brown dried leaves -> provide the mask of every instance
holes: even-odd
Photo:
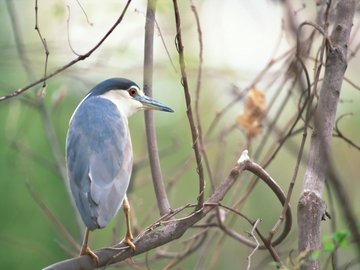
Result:
[[[248,138],[252,138],[256,136],[261,133],[262,129],[262,121],[265,115],[265,111],[266,107],[265,102],[265,93],[262,91],[253,87],[249,92],[245,102],[244,112],[238,116],[236,120],[237,124],[242,126],[246,131]]]

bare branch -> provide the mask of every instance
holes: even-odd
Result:
[[[28,183],[27,181],[26,186],[30,194],[34,200],[46,215],[49,219],[56,227],[74,248],[75,250],[79,250],[80,248],[79,244],[76,242],[70,233],[57,217],[52,212],[41,199],[39,195],[35,192],[29,182]]]
[[[251,258],[255,253],[258,249],[260,245],[260,244],[256,237],[255,236],[254,231],[256,230],[257,226],[261,221],[261,219],[257,219],[254,224],[251,230],[250,234],[255,241],[257,245],[256,246],[248,256],[247,258],[248,262],[247,266],[247,270],[250,270],[251,264]]]
[[[210,228],[205,228],[201,230],[201,231],[190,238],[183,241],[184,242],[188,242],[186,248],[185,248],[181,251],[176,253],[166,252],[157,252],[157,255],[163,257],[173,258],[162,270],[166,270],[170,269],[181,262],[185,258],[199,249],[206,239],[208,230]]]
[[[351,0],[337,2],[335,13],[335,19],[333,31],[330,37],[331,45],[327,49],[327,55],[325,73],[315,114],[315,122],[308,157],[308,161],[303,183],[303,187],[299,201],[298,206],[299,246],[299,250],[304,251],[307,247],[312,251],[321,247],[320,223],[325,211],[325,204],[321,198],[326,174],[329,167],[328,157],[330,153],[330,144],[335,120],[336,110],[339,99],[343,78],[347,65],[347,46],[349,39],[355,8],[355,1]],[[308,262],[304,269],[320,269],[320,261],[317,259]]]
[[[41,114],[46,133],[53,155],[55,159],[58,170],[64,181],[66,183],[67,176],[63,158],[60,149],[58,140],[53,126],[50,119],[49,113],[44,104],[43,100],[40,98],[35,101],[34,104]],[[31,64],[21,44],[23,44],[22,40],[17,23],[15,19],[15,12],[13,8],[13,1],[7,1],[7,5],[9,10],[9,14],[13,21],[12,25],[14,33],[16,47],[20,59],[29,79],[34,79],[35,75],[32,68],[31,69]],[[37,11],[36,12],[36,27],[38,27],[37,16]],[[37,10],[37,5],[36,6],[35,10]],[[40,33],[38,29],[38,33]],[[45,69],[46,71],[46,64]]]
[[[90,21],[88,16],[85,10],[79,0],[76,0],[77,3],[81,9],[86,19],[87,23],[91,26],[95,25]]]
[[[283,209],[277,222],[271,230],[269,234],[268,240],[272,241],[271,240],[274,235],[278,230],[285,218],[285,215],[289,206],[290,201],[295,184],[295,183],[299,169],[300,164],[303,154],[306,140],[307,136],[307,128],[305,124],[302,140],[296,163],[292,178],[289,187],[287,194],[286,201],[285,201]]]
[[[170,203],[169,203],[164,184],[160,164],[156,135],[153,112],[149,110],[150,111],[145,111],[145,121],[147,140],[149,158],[151,169],[153,184],[157,200],[158,207],[161,215],[163,215],[170,211]],[[148,0],[147,7],[145,29],[144,59],[143,86],[144,91],[148,96],[152,96],[153,65],[153,48],[154,28],[155,22],[156,0]]]
[[[356,90],[360,90],[360,86],[354,83],[353,81],[346,77],[344,77],[344,81],[345,81],[355,88]]]
[[[194,119],[192,110],[191,99],[186,72],[185,62],[184,55],[184,47],[182,41],[180,16],[178,7],[177,0],[173,0],[175,16],[177,34],[176,35],[176,44],[179,55],[179,60],[181,71],[181,80],[184,90],[185,98],[186,102],[187,110],[186,110],[190,126],[192,138],[195,157],[197,165],[197,170],[199,177],[199,190],[198,205],[197,209],[201,209],[203,206],[204,200],[205,182],[202,161],[201,153],[199,148],[198,131],[196,127]]]
[[[162,42],[163,46],[165,50],[169,60],[176,74],[178,72],[173,61],[167,46],[163,35],[161,31],[160,27],[155,17],[155,25],[156,27]]]
[[[203,54],[203,41],[200,20],[196,7],[191,0],[191,8],[194,14],[196,21],[197,29],[198,33],[199,47],[200,47],[199,52],[199,63],[198,70],[196,87],[195,108],[195,112],[197,123],[198,135],[200,147],[201,152],[204,158],[206,167],[208,173],[212,191],[214,191],[215,187],[213,176],[210,165],[209,159],[207,153],[206,146],[204,142],[200,112],[200,104],[201,84],[202,76]]]
[[[80,56],[80,54],[76,52],[71,43],[70,34],[70,22],[71,12],[69,4],[68,6],[67,4],[68,16],[66,21],[67,25],[67,39],[70,50],[72,51],[74,55],[79,56]]]
[[[340,115],[336,121],[335,126],[335,131],[334,136],[344,140],[346,142],[353,147],[358,150],[360,150],[360,146],[356,144],[342,133],[341,129],[340,131],[338,124],[339,125],[340,120],[347,116],[351,116],[354,114],[350,113]]]
[[[114,30],[121,22],[126,12],[131,1],[132,0],[128,0],[123,10],[123,11],[115,23],[98,43],[90,50],[86,53],[82,55],[79,56],[65,65],[50,73],[49,73],[44,77],[28,85],[18,89],[9,94],[2,96],[0,96],[0,101],[3,101],[14,97],[19,95],[33,87],[58,74],[72,66],[78,62],[84,60],[90,56],[93,52],[97,50]]]
[[[46,77],[47,71],[48,59],[50,52],[49,52],[46,40],[42,35],[39,27],[38,18],[38,0],[36,0],[35,3],[35,30],[36,30],[43,45],[44,50],[45,54],[45,58],[44,73],[44,77]],[[43,88],[47,87],[46,86],[46,80],[44,80],[43,84]]]
[[[306,77],[308,93],[308,96],[306,100],[310,100],[309,104],[305,101],[304,108],[307,103],[307,111],[305,119],[305,124],[303,130],[303,136],[301,142],[300,148],[298,154],[296,163],[291,181],[289,187],[283,209],[277,222],[271,230],[269,236],[267,240],[271,242],[272,236],[276,233],[283,221],[287,210],[286,208],[289,206],[290,201],[295,184],[296,179],[298,174],[299,168],[303,155],[306,140],[307,136],[307,130],[311,115],[310,113],[313,96],[310,91],[310,81],[308,72],[301,59],[300,55],[297,55],[298,59],[302,66]],[[321,60],[323,56],[324,47],[324,43],[321,51],[320,58]],[[318,69],[318,76],[319,76],[321,68],[321,64]],[[316,82],[315,84],[314,89],[316,90]],[[319,81],[317,76],[316,81]],[[301,108],[299,111],[302,112]],[[298,115],[301,116],[301,113]],[[298,38],[299,41],[299,35]]]
[[[23,44],[18,23],[14,6],[14,2],[10,0],[6,0],[6,5],[11,20],[11,24],[14,34],[15,44],[18,55],[22,65],[27,75],[31,78],[35,77],[35,75],[32,67],[28,57],[22,45]],[[0,100],[1,102],[1,98],[0,96]]]
[[[82,270],[98,268],[119,262],[150,250],[165,244],[181,237],[190,227],[198,222],[216,207],[236,181],[240,173],[246,170],[253,172],[265,181],[281,202],[284,203],[286,199],[285,195],[281,189],[263,169],[257,164],[250,160],[247,155],[247,151],[244,151],[241,157],[228,176],[220,185],[205,203],[203,204],[203,208],[187,217],[178,219],[169,220],[173,215],[168,213],[153,225],[159,224],[155,226],[150,226],[133,241],[136,246],[135,251],[125,247],[122,243],[110,248],[106,248],[94,251],[99,258],[99,264],[95,266],[95,262],[88,256],[83,256],[60,262],[45,268],[47,270],[83,269]],[[285,238],[289,231],[288,229],[291,224],[291,215],[290,208],[288,208],[288,215],[286,215],[285,227],[283,232],[272,244],[274,245],[279,243]],[[165,225],[156,231],[155,228],[161,224]]]

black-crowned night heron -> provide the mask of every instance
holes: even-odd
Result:
[[[128,125],[128,117],[139,110],[151,109],[169,112],[173,112],[172,109],[145,95],[133,81],[122,78],[112,78],[98,84],[90,91],[80,103],[71,117],[66,142],[66,154],[68,175],[71,191],[78,209],[86,228],[80,255],[89,254],[94,260],[99,261],[96,255],[88,246],[89,231],[105,227],[111,220],[122,205],[125,214],[127,231],[123,242],[134,249],[133,238],[130,227],[130,219],[129,215],[130,207],[126,195],[132,171],[133,159],[132,145]]]

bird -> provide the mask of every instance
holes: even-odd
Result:
[[[100,262],[98,256],[90,249],[88,242],[90,231],[106,227],[122,206],[125,215],[126,225],[126,234],[122,242],[128,245],[131,249],[135,250],[130,224],[130,205],[126,194],[130,181],[133,163],[133,156],[132,145],[128,123],[128,117],[141,110],[157,110],[167,112],[174,112],[171,108],[145,95],[136,83],[126,78],[112,78],[99,83],[89,91],[76,108],[70,119],[66,140],[66,154],[67,172],[71,194],[80,215],[85,225],[85,231],[79,256],[88,255],[96,262]]]

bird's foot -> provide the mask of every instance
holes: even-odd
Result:
[[[133,237],[131,233],[129,234],[127,234],[123,240],[122,239],[121,243],[125,243],[127,245],[134,251],[136,250],[136,247],[132,240],[133,240]]]
[[[80,252],[79,256],[85,255],[89,255],[93,261],[97,264],[99,264],[99,259],[97,255],[88,247],[83,247]]]

